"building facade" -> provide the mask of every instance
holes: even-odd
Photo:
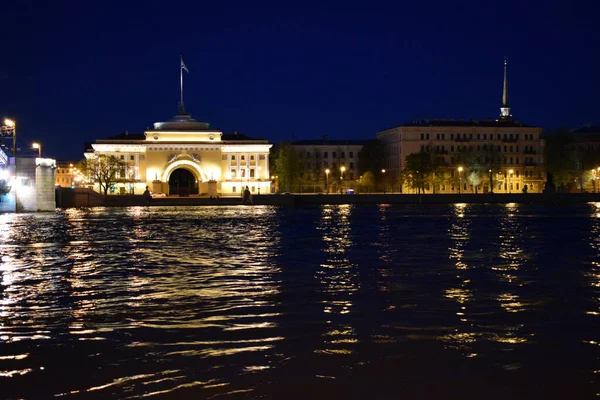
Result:
[[[94,159],[101,155],[114,156],[125,165],[118,173],[116,181],[110,189],[109,194],[142,194],[147,185],[152,192],[183,196],[194,195],[221,196],[240,196],[246,185],[252,193],[268,193],[272,190],[269,172],[269,153],[272,146],[267,140],[258,140],[239,134],[225,134],[219,130],[211,129],[208,123],[196,121],[181,108],[179,113],[172,119],[166,122],[159,122],[142,134],[121,134],[105,140],[97,140],[85,154],[86,159]],[[100,191],[98,184],[94,184],[94,189]]]
[[[57,161],[57,166],[55,172],[55,185],[58,186],[67,188],[80,186],[84,181],[83,172],[79,170],[77,162],[69,161]]]
[[[345,186],[351,187],[353,181],[359,178],[358,173],[358,156],[366,141],[364,140],[330,140],[325,137],[321,140],[305,140],[295,141],[292,145],[299,157],[301,168],[301,176],[310,182],[313,182],[320,187],[338,187],[343,181]]]
[[[406,155],[425,152],[436,166],[437,176],[430,179],[431,183],[425,187],[425,192],[434,193],[462,193],[495,191],[499,193],[532,192],[542,192],[546,177],[544,159],[544,141],[542,137],[542,128],[521,124],[512,117],[508,101],[507,69],[505,60],[502,104],[499,117],[494,120],[426,120],[413,121],[396,127],[378,132],[377,137],[384,146],[384,164],[391,177],[402,183],[402,192],[412,191],[403,175],[406,169]]]

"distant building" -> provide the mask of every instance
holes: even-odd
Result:
[[[298,155],[301,161],[301,176],[310,182],[323,187],[328,183],[332,185],[342,178],[345,182],[345,186],[351,186],[351,182],[359,178],[358,173],[358,155],[367,140],[330,140],[326,137],[320,140],[304,140],[296,141],[292,144]],[[325,170],[329,170],[328,175]],[[342,174],[342,167],[344,170]]]
[[[268,193],[272,190],[269,174],[269,152],[272,145],[266,140],[254,139],[238,133],[226,134],[210,127],[208,123],[195,121],[181,106],[178,114],[172,119],[166,122],[159,122],[142,134],[132,134],[126,133],[100,140],[96,140],[85,154],[86,159],[92,159],[102,155],[113,155],[125,163],[125,167],[117,175],[117,181],[111,189],[109,194],[142,194],[147,185],[153,192],[184,196],[191,195],[232,196],[241,194],[247,185],[252,193]],[[97,184],[94,189],[100,191]]]
[[[82,183],[82,174],[80,174],[77,166],[77,162],[71,161],[57,161],[57,167],[55,173],[55,185],[62,187],[74,187],[78,186]]]
[[[528,192],[542,192],[545,180],[544,153],[544,141],[542,137],[542,128],[523,124],[513,119],[508,101],[507,67],[505,59],[504,72],[503,97],[499,117],[494,120],[418,120],[378,132],[377,137],[384,146],[384,163],[389,175],[399,180],[406,167],[406,156],[413,153],[426,152],[440,166],[447,179],[438,181],[435,188],[431,184],[425,192],[448,193],[458,193],[460,184],[462,193],[495,191],[499,193],[520,192],[526,187]],[[476,175],[472,175],[477,163],[478,178],[469,180]],[[402,191],[411,191],[403,184]],[[464,160],[470,160],[471,165],[465,165]],[[490,177],[493,184],[490,189]]]

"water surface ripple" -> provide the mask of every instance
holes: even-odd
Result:
[[[600,395],[600,202],[564,207],[512,204],[505,205],[379,206],[332,205],[294,209],[272,207],[120,208],[68,209],[49,214],[0,214],[0,392],[4,398],[251,398],[520,398],[584,398]]]

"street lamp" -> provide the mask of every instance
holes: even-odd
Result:
[[[343,174],[346,168],[343,165],[340,169],[341,173],[340,178],[341,185],[340,183],[340,194],[344,193],[343,192]]]
[[[38,149],[38,158],[41,158],[41,145],[38,143],[33,143],[32,146],[33,149]]]
[[[511,183],[512,175],[514,171],[511,169],[508,171],[509,173],[508,185],[509,193],[511,193]]]
[[[461,178],[461,174],[463,170],[463,167],[461,166],[458,167],[459,181],[459,195],[461,192],[461,185],[462,187]]]
[[[489,169],[489,175],[490,189],[490,193],[493,193],[493,184],[492,173],[492,169]]]
[[[384,169],[381,170],[382,174],[383,188],[383,192],[385,195],[386,191],[385,178],[385,174],[386,170]]]
[[[326,179],[326,191],[328,195],[329,193],[328,182],[328,178],[330,171],[329,169],[325,169]]]
[[[4,125],[7,127],[11,128],[13,135],[13,156],[15,159],[15,166],[16,164],[16,154],[17,150],[16,143],[16,122],[13,120],[6,118],[4,121]]]

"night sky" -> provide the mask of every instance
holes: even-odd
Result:
[[[509,56],[509,98],[513,114],[519,121],[548,128],[599,123],[600,97],[600,30],[598,1],[523,1],[319,2],[221,2],[213,1],[75,2],[9,1],[2,4],[2,46],[0,115],[17,119],[20,148],[41,140],[45,156],[61,159],[82,159],[83,143],[123,132],[141,133],[154,122],[167,120],[176,113],[179,96],[179,58],[181,54],[191,73],[185,76],[185,105],[193,117],[229,134],[235,129],[249,136],[265,138],[277,143],[283,140],[315,139],[327,134],[330,139],[358,139],[374,137],[377,131],[418,118],[496,118],[501,101],[503,56]]]

